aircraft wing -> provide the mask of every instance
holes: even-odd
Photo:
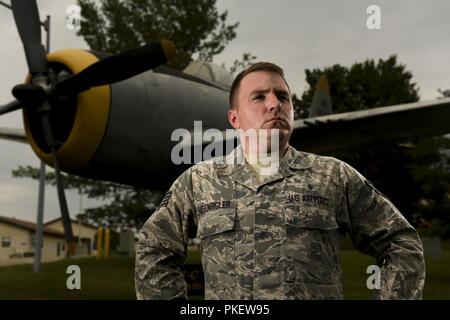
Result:
[[[28,143],[25,133],[24,129],[12,128],[6,128],[0,127],[0,139],[10,140],[16,142],[24,143]]]
[[[337,153],[341,151],[357,150],[363,148],[374,148],[386,145],[393,145],[425,137],[438,136],[450,133],[450,99],[443,99],[427,102],[421,102],[383,107],[366,110],[295,120],[294,129],[290,140],[290,144],[300,150],[324,155]],[[213,148],[222,144],[221,150],[228,150],[227,144],[239,143],[238,133],[228,136],[222,130],[222,137],[213,141],[195,135],[185,141],[187,147],[196,148],[200,143],[204,149],[208,143]]]
[[[322,154],[327,154],[347,150],[363,148],[371,148],[426,137],[444,135],[450,132],[450,98],[425,102],[421,102],[398,105],[324,116],[298,120],[294,121],[294,130],[290,140],[291,145],[301,150]]]
[[[387,144],[393,144],[418,138],[442,135],[450,133],[450,98],[426,102],[421,102],[385,107],[297,120],[294,123],[294,130],[290,140],[290,144],[300,150],[322,154],[326,154],[353,149],[378,147]],[[0,138],[17,142],[28,143],[23,129],[0,127]],[[236,135],[216,141],[217,144],[236,139]],[[212,141],[206,141],[199,137],[198,141],[205,145]],[[197,145],[194,141],[190,141],[191,146]]]

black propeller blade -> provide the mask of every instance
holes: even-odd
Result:
[[[11,0],[11,4],[16,25],[23,44],[30,73],[47,73],[47,62],[45,50],[41,43],[41,37],[40,20],[37,5],[35,0]]]
[[[63,94],[67,95],[76,94],[86,90],[91,87],[114,83],[131,77],[153,68],[157,67],[168,62],[175,55],[175,47],[173,43],[164,39],[163,41],[149,44],[122,52],[97,62],[83,70],[81,72],[59,82],[55,86],[55,90],[56,94]]]
[[[1,115],[17,110],[22,108],[23,107],[21,102],[16,100],[2,106],[0,106],[0,115]]]
[[[64,189],[64,185],[62,176],[60,172],[59,162],[56,153],[56,147],[52,129],[51,126],[50,117],[49,113],[44,111],[41,116],[41,120],[45,139],[47,144],[50,148],[53,156],[53,166],[55,171],[57,191],[62,219],[65,232],[66,240],[68,244],[68,253],[70,257],[75,253],[74,250],[75,241],[72,230],[71,221]],[[45,104],[48,104],[48,101],[44,102],[44,110],[45,108]]]
[[[48,95],[43,87],[47,83],[46,75],[48,71],[46,53],[44,48],[41,43],[41,39],[40,20],[37,5],[35,0],[12,0],[11,3],[14,17],[24,48],[28,66],[30,73],[34,75],[32,79],[32,84],[22,84],[14,87],[12,93],[23,105],[37,107],[40,114],[46,143],[50,147],[53,157],[57,188],[62,219],[67,243],[68,243],[68,257],[72,256],[75,252],[75,244],[70,217],[67,205],[62,177],[60,174],[59,164],[50,120],[50,113],[51,107],[48,101]]]
[[[29,70],[32,75],[32,83],[18,85],[13,88],[13,95],[19,100],[0,107],[0,115],[9,112],[25,107],[30,108],[36,108],[41,119],[42,127],[46,143],[50,149],[53,156],[53,164],[56,176],[56,183],[62,219],[68,247],[68,255],[72,256],[75,251],[75,242],[64,189],[64,185],[57,155],[57,147],[55,143],[50,117],[52,107],[48,99],[60,95],[74,95],[93,87],[121,81],[153,68],[160,66],[172,59],[175,53],[175,47],[172,42],[164,40],[160,42],[149,44],[114,55],[97,62],[78,73],[53,84],[52,76],[48,71],[46,53],[41,43],[40,20],[36,0],[11,0],[14,17],[24,48]]]

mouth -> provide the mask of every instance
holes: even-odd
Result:
[[[268,119],[265,123],[273,122],[275,121],[279,121],[285,123],[287,122],[283,119],[278,117],[277,118],[273,118],[269,120]]]
[[[289,125],[287,121],[285,119],[278,117],[277,118],[273,118],[264,122],[262,128],[269,129],[277,129],[284,130],[289,129]]]

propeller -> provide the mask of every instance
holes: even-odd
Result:
[[[53,166],[55,171],[58,196],[62,219],[68,247],[68,256],[74,255],[75,244],[67,202],[64,189],[64,184],[57,155],[57,147],[53,132],[50,114],[52,107],[49,100],[60,95],[69,96],[76,95],[92,87],[109,84],[121,81],[166,63],[175,56],[175,47],[172,42],[165,40],[125,51],[116,55],[110,56],[93,64],[80,72],[55,82],[52,75],[48,70],[46,54],[45,50],[41,43],[40,19],[37,5],[35,0],[11,0],[11,4],[15,21],[24,49],[29,71],[32,75],[30,84],[20,84],[13,87],[12,94],[18,99],[0,107],[0,115],[23,108],[35,108],[40,118],[45,141],[53,157]]]
[[[35,0],[26,1],[22,0],[11,0],[11,4],[14,18],[21,39],[24,47],[27,62],[30,73],[47,73],[47,62],[45,50],[41,43],[41,34],[39,13]]]
[[[173,43],[164,39],[161,42],[153,43],[125,51],[116,55],[111,56],[99,61],[83,70],[79,73],[55,83],[55,90],[57,94],[71,95],[79,93],[93,87],[118,82],[159,66],[168,62],[175,54],[175,47]]]
[[[4,105],[0,106],[0,115],[2,115],[19,109],[23,108],[23,106],[21,102],[17,100],[16,100]]]

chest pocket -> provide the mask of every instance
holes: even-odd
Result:
[[[332,209],[315,206],[297,205],[287,206],[285,211],[287,240],[286,246],[287,266],[287,281],[313,282],[324,283],[337,283],[339,279],[339,261],[338,254],[339,244],[338,225],[336,221],[335,215]]]
[[[210,210],[199,218],[197,233],[197,237],[201,239],[202,249],[202,262],[204,271],[206,287],[216,288],[217,289],[231,287],[236,285],[235,276],[235,229],[236,209],[231,208],[227,209]]]

